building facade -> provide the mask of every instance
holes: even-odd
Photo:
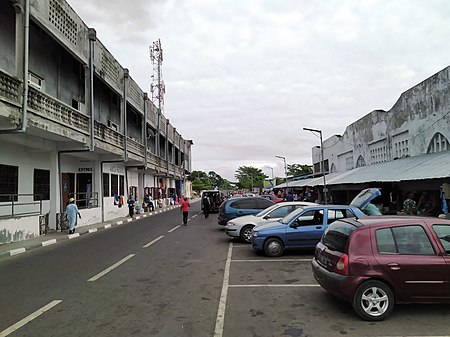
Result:
[[[186,176],[191,170],[191,149],[193,142],[184,138],[132,78],[128,70],[122,66],[97,38],[95,30],[86,26],[82,20],[64,0],[12,0],[0,1],[0,129],[0,243],[22,240],[39,235],[47,228],[56,229],[69,198],[74,197],[82,213],[81,226],[127,215],[127,207],[121,207],[128,194],[133,193],[141,202],[145,193],[149,193],[163,205],[174,199],[174,195],[188,194],[190,189],[186,185]]]
[[[370,186],[382,186],[389,193],[400,192],[404,195],[408,191],[429,191],[438,194],[442,183],[450,183],[450,170],[447,165],[450,164],[450,68],[449,66],[403,93],[395,104],[389,111],[375,110],[349,125],[342,135],[335,135],[323,141],[324,171],[327,175],[329,191],[355,190]],[[321,173],[321,163],[322,159],[320,147],[313,147],[312,152],[312,159],[315,173]],[[315,181],[318,186],[323,184],[320,179]],[[360,180],[364,175],[366,180]]]

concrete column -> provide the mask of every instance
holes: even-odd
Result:
[[[58,151],[53,151],[49,154],[50,160],[50,199],[49,222],[49,228],[56,230],[56,214],[61,212],[60,207],[60,201],[62,197],[61,195],[60,180],[60,176],[61,172],[59,172],[58,163]]]
[[[23,0],[15,0],[11,1],[16,13],[15,24],[15,75],[19,78],[23,78],[24,54],[24,19],[25,21],[24,12],[24,5]]]

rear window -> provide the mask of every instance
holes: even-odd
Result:
[[[273,202],[267,199],[259,198],[257,199],[256,200],[256,208],[260,209],[264,209],[268,207],[269,207],[274,204]]]
[[[325,246],[331,250],[337,251],[345,254],[345,250],[349,236],[357,227],[347,222],[335,221],[326,229],[324,233],[322,238],[322,242]]]

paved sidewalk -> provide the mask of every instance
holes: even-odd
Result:
[[[68,234],[67,230],[62,232],[53,230],[44,235],[31,239],[15,242],[0,245],[0,259],[24,253],[34,248],[43,247],[63,241],[73,239],[83,235],[92,233],[126,223],[174,209],[179,208],[181,205],[172,205],[157,210],[153,212],[142,213],[134,216],[133,218],[128,217],[118,218],[95,224],[78,227],[76,227],[76,232],[73,234]]]

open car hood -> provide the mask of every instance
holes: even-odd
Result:
[[[368,188],[363,190],[354,198],[350,204],[350,206],[353,206],[358,208],[362,210],[376,197],[381,195],[381,191],[377,188]]]

